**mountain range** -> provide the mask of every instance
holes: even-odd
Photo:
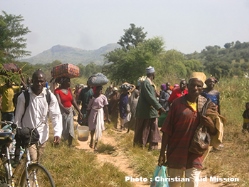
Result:
[[[104,46],[98,49],[94,50],[85,50],[77,48],[75,48],[67,46],[60,45],[56,45],[49,49],[35,56],[29,58],[23,59],[20,61],[27,62],[28,62],[32,64],[44,64],[51,63],[56,60],[58,60],[62,62],[63,63],[69,63],[77,65],[77,64],[81,64],[86,65],[92,62],[93,62],[98,65],[100,65],[104,64],[104,57],[103,55],[115,49],[120,47],[121,46],[115,43],[111,43]]]

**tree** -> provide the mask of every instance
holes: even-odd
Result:
[[[90,62],[92,63],[87,64],[85,68],[84,76],[86,77],[90,77],[91,75],[96,73],[101,72],[101,67],[96,65],[94,62]]]
[[[160,37],[154,37],[156,38],[149,39],[139,43],[136,47],[127,50],[123,48],[116,49],[106,54],[105,56],[107,63],[104,68],[104,72],[109,76],[111,80],[115,80],[115,83],[118,84],[125,81],[131,83],[135,83],[140,76],[145,75],[145,70],[149,65],[153,66],[158,67],[160,63],[160,56],[163,51],[163,47],[164,43]]]
[[[203,71],[204,68],[202,64],[199,60],[191,58],[186,58],[186,55],[178,51],[174,50],[169,50],[167,51],[162,53],[160,61],[161,63],[159,67],[157,67],[157,76],[160,80],[164,82],[176,79],[189,77],[192,73],[193,72],[198,72]]]
[[[1,63],[13,61],[16,59],[21,57],[30,55],[30,52],[25,50],[26,46],[26,40],[23,36],[30,32],[28,28],[29,27],[24,27],[24,25],[20,23],[25,20],[23,18],[21,15],[17,16],[9,14],[8,14],[4,11],[3,10],[3,15],[0,15],[0,61]]]
[[[132,47],[137,47],[138,44],[142,42],[144,42],[145,38],[146,38],[147,32],[143,32],[144,27],[136,27],[135,24],[130,24],[130,28],[123,31],[125,32],[124,34],[121,38],[117,43],[123,47],[124,49],[128,50]]]
[[[236,41],[235,44],[235,46],[233,46],[237,49],[239,49],[243,46],[242,45],[240,41]]]
[[[228,49],[233,45],[231,43],[227,43],[223,46],[227,49]]]

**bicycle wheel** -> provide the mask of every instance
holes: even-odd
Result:
[[[30,187],[38,187],[36,186],[43,187],[55,187],[54,181],[53,180],[50,174],[46,169],[45,167],[37,163],[33,163],[28,166],[28,173],[30,185]],[[26,173],[24,172],[21,178],[21,187],[26,187],[27,185]]]
[[[6,184],[10,183],[11,179],[11,177],[9,171],[9,166],[7,161],[3,161],[5,162],[1,163],[0,170],[0,184]]]

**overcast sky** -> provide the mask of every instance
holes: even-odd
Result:
[[[207,46],[212,46],[216,45],[223,47],[225,43],[236,41],[245,42],[249,42],[249,0],[0,0],[0,10],[15,15],[22,15],[25,21],[23,23],[32,32],[25,36],[27,39],[27,50],[31,51],[33,56],[51,48],[53,46],[58,44],[88,50],[97,49],[110,43],[117,43],[120,38],[124,33],[124,29],[130,28],[130,23],[134,23],[138,27],[143,27],[145,32],[147,32],[147,38],[158,36],[162,37],[165,43],[166,50],[175,49],[184,53],[191,53],[195,51],[199,52]]]

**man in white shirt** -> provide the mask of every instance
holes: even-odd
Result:
[[[48,116],[50,117],[54,130],[54,144],[59,144],[62,132],[62,118],[58,102],[54,94],[49,91],[51,100],[48,105],[46,96],[47,92],[45,86],[46,81],[44,73],[40,70],[35,71],[32,77],[32,86],[28,89],[30,101],[25,111],[25,98],[24,93],[20,94],[18,98],[14,122],[16,123],[18,127],[22,127],[37,128],[40,136],[38,146],[39,144],[39,155],[40,157],[45,147],[45,143],[48,139],[49,135]],[[37,145],[32,145],[30,148],[30,152],[32,161],[38,161],[37,154]]]

